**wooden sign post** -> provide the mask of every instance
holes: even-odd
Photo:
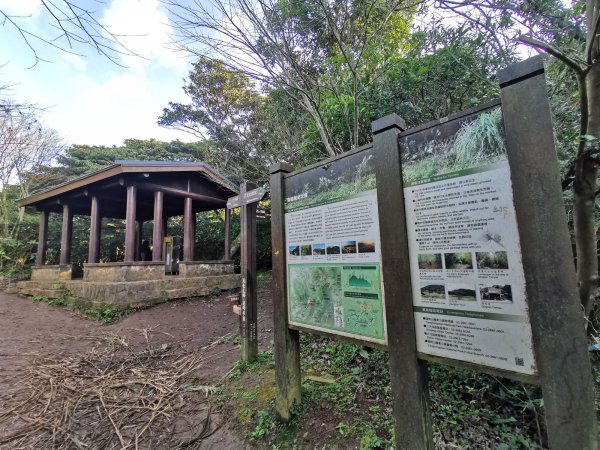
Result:
[[[241,267],[242,283],[240,299],[240,325],[241,347],[241,360],[247,362],[255,361],[258,351],[257,326],[257,281],[256,258],[256,213],[257,203],[263,199],[267,191],[263,188],[257,188],[252,182],[245,182],[240,185],[240,194],[227,200],[227,209],[240,207],[241,259]]]
[[[278,416],[285,421],[290,421],[292,414],[293,406],[301,402],[300,339],[299,330],[289,329],[287,295],[287,278],[285,232],[284,219],[285,202],[284,193],[284,176],[294,170],[291,165],[284,163],[274,164],[270,169],[271,210],[272,214],[272,258],[273,292],[274,351],[276,382],[278,390],[275,405]]]
[[[578,295],[575,269],[562,192],[559,167],[554,144],[551,112],[547,97],[543,61],[540,56],[516,64],[499,73],[508,156],[513,180],[514,202],[521,243],[525,280],[539,380],[542,389],[549,449],[598,449],[592,375],[582,310]]]

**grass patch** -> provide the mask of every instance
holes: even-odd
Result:
[[[124,308],[114,305],[92,306],[87,306],[76,301],[70,292],[68,292],[60,297],[54,298],[50,298],[43,296],[33,296],[32,301],[41,302],[51,305],[66,307],[71,310],[80,312],[93,319],[106,323],[112,323],[124,317],[129,314],[144,308]]]
[[[38,295],[31,297],[33,301],[46,303],[46,304],[65,307],[71,310],[79,312],[95,320],[105,323],[111,323],[119,320],[132,313],[147,309],[157,305],[156,303],[143,306],[131,307],[123,307],[116,305],[102,305],[94,306],[86,305],[76,301],[71,292],[67,291],[62,296],[55,298],[50,298]],[[224,292],[217,288],[215,288],[206,299],[214,299],[220,296]],[[176,300],[183,302],[193,300],[199,297],[189,297]],[[231,337],[231,343],[239,343],[239,337]],[[168,302],[168,298],[165,297],[161,302]],[[225,341],[221,343],[230,343]],[[229,339],[224,337],[225,340]]]
[[[272,350],[258,353],[256,360],[251,363],[240,361],[236,363],[224,385],[221,402],[224,410],[224,414],[235,417],[236,426],[240,434],[250,441],[259,441],[272,440],[275,429],[280,426],[276,422],[274,408],[274,400],[276,393],[275,383],[274,362]]]
[[[237,361],[232,371],[230,376],[234,379],[239,379],[241,375],[247,372],[252,372],[257,373],[264,370],[265,366],[273,368],[274,366],[273,351],[267,351],[259,352],[257,356],[255,361],[251,362],[247,362],[240,360]]]

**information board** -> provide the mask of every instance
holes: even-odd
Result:
[[[510,170],[507,159],[501,109],[497,106],[446,123],[401,136],[400,143],[416,334],[418,352],[526,374],[536,374],[536,369],[528,311],[518,229],[516,221]]]
[[[372,150],[369,148],[337,159],[320,166],[286,177],[284,184],[285,208],[285,229],[288,290],[288,318],[290,324],[382,344],[386,344],[386,337],[382,291],[379,226],[376,187]]]

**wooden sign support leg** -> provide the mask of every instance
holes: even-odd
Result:
[[[241,345],[241,356],[243,361],[250,362],[255,360],[258,352],[257,327],[257,314],[256,247],[256,203],[242,204],[241,209],[241,264],[242,284],[240,304],[241,308],[240,323]],[[256,187],[253,183],[245,182],[240,185],[240,195],[242,199],[246,192]]]
[[[395,420],[395,430],[396,448],[410,450],[433,449],[426,362],[417,360],[417,354],[412,296],[411,280],[402,179],[398,141],[398,135],[406,128],[403,120],[393,113],[372,123],[376,174],[378,207],[380,220],[380,228],[382,263],[382,272],[384,287],[392,396],[392,404]]]
[[[283,175],[292,171],[292,167],[284,163],[274,165],[270,169],[270,186],[272,221],[272,238],[273,310],[274,334],[274,350],[276,377],[278,392],[276,400],[276,410],[279,417],[285,421],[290,420],[293,404],[299,404],[301,400],[300,342],[298,331],[289,329],[288,324],[286,277],[287,279],[284,216]]]
[[[508,156],[513,182],[514,199],[517,219],[535,352],[543,393],[549,448],[554,450],[573,449],[597,450],[597,444],[593,388],[591,370],[584,327],[584,318],[577,292],[577,285],[561,187],[558,163],[554,146],[551,115],[547,96],[543,60],[538,57],[518,63],[499,73]]]

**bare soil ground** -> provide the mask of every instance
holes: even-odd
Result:
[[[149,309],[136,312],[115,323],[106,325],[90,319],[75,311],[0,292],[0,449],[25,448],[104,448],[109,441],[117,438],[133,448],[167,448],[182,447],[232,449],[248,448],[248,444],[234,432],[230,419],[206,405],[209,392],[203,392],[204,386],[214,386],[221,382],[239,358],[239,347],[233,343],[238,333],[238,316],[234,314],[227,298],[230,293],[217,297],[168,302]],[[117,420],[135,422],[135,416],[122,418],[108,403],[104,409],[74,412],[81,404],[71,405],[69,398],[77,398],[79,402],[87,401],[100,390],[97,384],[91,387],[85,381],[93,373],[114,381],[127,371],[129,377],[154,377],[157,391],[171,403],[180,398],[189,404],[194,402],[197,407],[173,407],[163,414],[147,414],[138,416],[141,425],[150,424],[147,428],[140,426],[129,434],[117,432],[106,438],[103,445],[93,429],[101,427],[103,417],[107,428],[118,428]],[[271,286],[259,288],[258,330],[261,350],[272,347]],[[69,434],[64,430],[51,429],[47,422],[59,400],[65,411],[73,416],[74,421],[93,430],[83,434],[76,430],[69,435],[70,443],[57,443],[57,434]],[[135,408],[158,412],[158,406],[149,406],[137,397],[147,386],[126,391]],[[168,384],[163,371],[165,364],[181,368],[182,377]],[[80,377],[71,379],[67,370],[56,370],[61,363]],[[73,394],[55,387],[59,382],[73,389]],[[130,363],[132,358],[138,359],[145,372]],[[173,383],[179,386],[177,395],[170,395]],[[30,434],[37,430],[36,439],[16,435]],[[93,436],[96,442],[88,446],[82,444]],[[33,409],[38,405],[43,411],[28,411],[29,404]],[[194,436],[194,430],[203,429],[201,436]],[[114,399],[117,406],[120,397]]]

